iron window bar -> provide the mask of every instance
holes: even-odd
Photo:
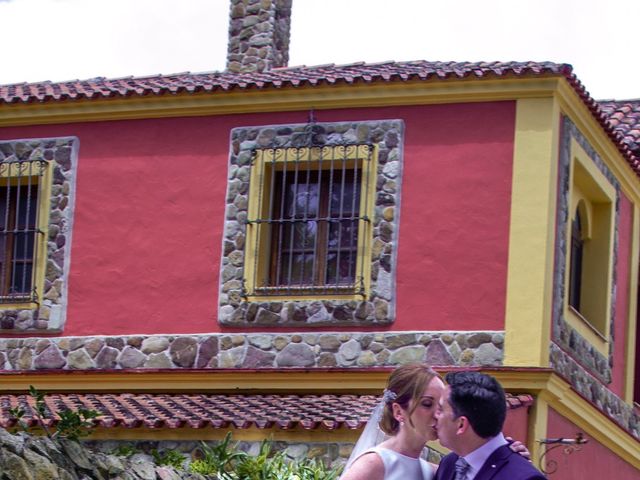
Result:
[[[322,146],[309,146],[294,148],[275,147],[255,149],[251,167],[259,169],[255,178],[259,181],[257,216],[246,220],[249,229],[255,229],[252,248],[253,260],[253,282],[249,286],[244,273],[243,289],[245,296],[251,294],[278,296],[309,294],[364,294],[364,257],[363,244],[358,237],[365,224],[370,224],[370,217],[366,215],[370,192],[369,184],[373,146],[369,144],[356,144],[347,143]],[[362,174],[366,171],[367,181],[362,183]],[[263,153],[259,162],[259,152]],[[265,254],[269,257],[265,264]]]
[[[43,196],[43,180],[48,164],[45,160],[19,160],[0,162],[0,304],[33,302],[38,303],[39,299],[36,278],[36,270],[40,253],[39,248],[46,233],[40,229],[40,211],[39,204]]]

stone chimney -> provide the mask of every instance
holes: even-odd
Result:
[[[287,66],[289,58],[289,51],[290,25],[292,0],[231,0],[231,4],[227,62],[227,70],[234,73],[245,72],[260,72],[274,68]]]

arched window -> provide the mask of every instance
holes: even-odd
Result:
[[[581,217],[579,209],[576,209],[575,217],[572,222],[571,233],[571,247],[569,297],[569,305],[579,312],[580,312],[582,277],[582,266],[584,249],[583,230],[583,221]]]

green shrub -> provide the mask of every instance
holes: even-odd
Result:
[[[231,436],[230,431],[225,437],[223,441],[213,447],[202,442],[199,450],[201,458],[191,461],[190,468],[192,472],[204,475],[216,475],[219,480],[235,480],[238,476],[232,476],[232,472],[238,462],[248,454],[240,451],[236,451],[237,445],[230,448]]]
[[[323,462],[313,459],[307,459],[295,461],[288,460],[284,452],[272,453],[272,440],[265,440],[261,443],[258,455],[252,456],[237,450],[237,445],[230,446],[231,438],[231,433],[228,433],[223,441],[213,447],[203,443],[200,448],[200,458],[192,461],[189,468],[192,472],[204,475],[214,475],[220,480],[337,480],[342,467],[327,468]]]
[[[157,466],[171,466],[179,470],[182,470],[184,466],[185,458],[182,454],[175,450],[166,450],[160,451],[153,449],[151,453]]]
[[[111,452],[114,455],[128,458],[129,457],[137,453],[138,451],[133,445],[127,444],[121,444]]]

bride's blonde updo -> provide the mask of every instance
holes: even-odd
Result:
[[[381,430],[388,435],[395,435],[398,431],[399,427],[399,423],[394,417],[392,407],[392,403],[398,403],[403,409],[407,409],[412,402],[407,421],[411,422],[411,416],[418,405],[425,388],[437,374],[429,366],[422,364],[408,364],[399,367],[390,374],[384,396],[385,402],[381,420],[379,425]]]

